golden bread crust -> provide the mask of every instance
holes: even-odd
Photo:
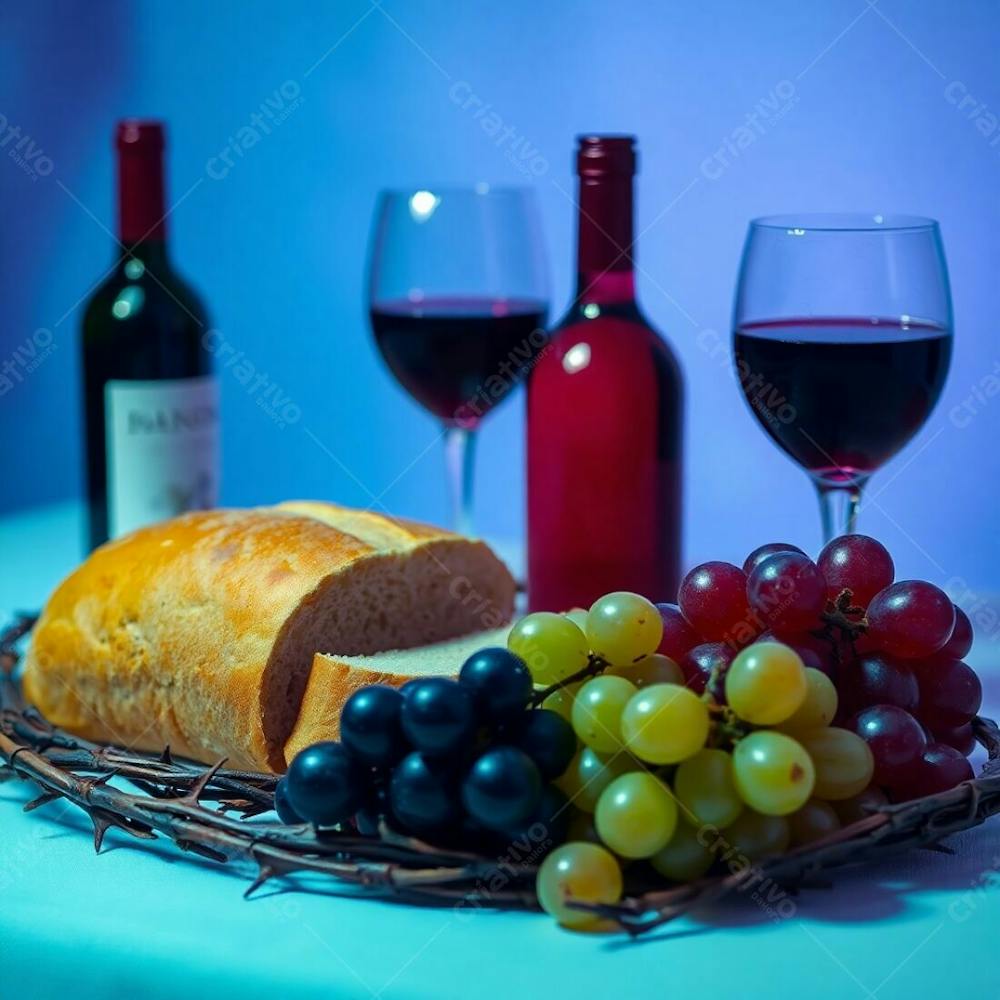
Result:
[[[99,548],[55,590],[35,628],[25,662],[24,693],[52,723],[94,740],[147,749],[169,746],[177,754],[211,762],[225,756],[231,767],[282,770],[285,744],[297,716],[302,687],[289,682],[283,633],[316,603],[328,582],[364,560],[398,559],[428,543],[448,539],[461,548],[480,546],[441,530],[323,504],[303,502],[267,508],[194,512],[142,529]],[[279,712],[266,708],[281,694],[292,701]]]

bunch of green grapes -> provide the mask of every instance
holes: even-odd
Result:
[[[658,651],[664,630],[659,608],[637,594],[612,593],[598,600],[589,611],[531,614],[512,629],[508,645],[528,663],[538,686],[562,685],[542,702],[571,722],[581,746],[557,784],[572,805],[571,840],[553,851],[540,868],[537,885],[540,905],[569,927],[594,923],[594,914],[569,907],[567,899],[612,903],[622,894],[621,863],[645,858],[666,878],[688,882],[737,857],[742,865],[827,835],[841,826],[841,813],[831,802],[848,809],[872,782],[873,760],[866,743],[853,733],[830,725],[837,712],[837,689],[822,671],[806,667],[795,649],[776,641],[755,642],[735,656],[722,678],[695,693],[677,662]]]
[[[637,594],[621,592],[605,595],[587,611],[576,610],[564,615],[537,613],[520,620],[511,632],[508,646],[528,664],[538,685],[560,685],[542,703],[570,721],[581,744],[578,753],[557,783],[575,810],[570,829],[583,839],[564,844],[551,855],[540,871],[538,890],[542,905],[569,926],[591,923],[591,915],[565,906],[565,897],[612,902],[621,894],[620,859],[652,858],[664,850],[674,837],[683,817],[665,768],[695,756],[706,747],[711,727],[709,704],[685,686],[683,674],[675,661],[657,652],[663,635],[663,622],[657,607]],[[586,675],[577,683],[566,682],[580,673]]]

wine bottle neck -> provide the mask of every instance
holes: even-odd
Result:
[[[627,302],[635,298],[633,228],[633,181],[631,176],[614,173],[604,175],[580,177],[578,225],[578,269],[577,300],[598,303]]]
[[[151,248],[148,252],[164,252],[166,232],[163,159],[161,149],[120,149],[118,159],[118,230],[120,242],[138,254],[138,247]]]

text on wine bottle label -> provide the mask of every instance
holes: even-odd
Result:
[[[141,526],[189,510],[210,508],[217,504],[219,473],[219,425],[218,384],[214,375],[184,379],[147,381],[111,380],[105,384],[106,442],[109,536],[116,537]]]

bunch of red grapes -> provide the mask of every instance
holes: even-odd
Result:
[[[749,643],[772,639],[793,647],[806,666],[822,670],[837,686],[840,706],[833,724],[853,731],[868,744],[875,761],[874,783],[897,802],[949,789],[974,775],[967,758],[976,745],[971,723],[981,704],[981,682],[963,658],[972,647],[973,631],[969,618],[940,588],[920,580],[894,581],[895,568],[887,548],[871,537],[856,534],[839,537],[826,545],[815,562],[793,544],[769,543],[750,553],[742,568],[726,562],[707,562],[696,567],[682,580],[677,604],[658,605],[665,625],[659,652],[679,662],[688,686],[701,693],[710,684],[710,693],[719,704],[725,703],[724,675],[738,651]]]

